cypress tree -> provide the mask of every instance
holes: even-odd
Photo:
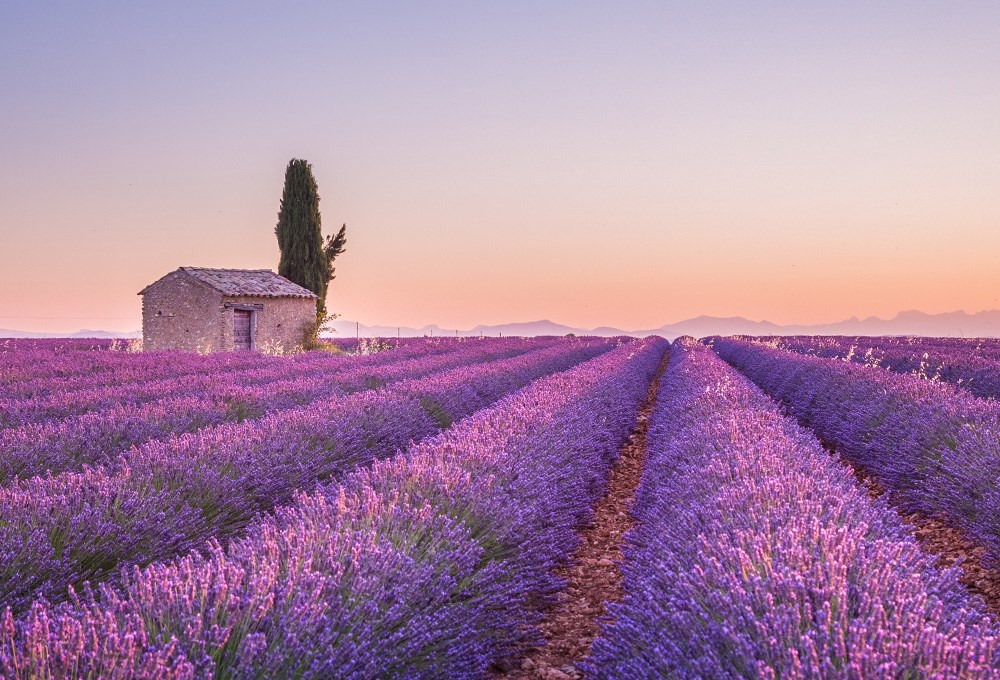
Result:
[[[322,233],[318,188],[309,163],[301,159],[292,159],[287,166],[275,233],[277,237],[280,253],[278,270],[279,274],[317,294],[317,316],[321,319],[326,317],[325,300],[329,283],[334,276],[333,260],[343,252],[346,244],[346,225],[342,226],[335,236],[328,237],[324,244]]]

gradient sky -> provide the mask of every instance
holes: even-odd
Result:
[[[328,305],[346,319],[393,325],[439,324],[446,328],[547,318],[570,325],[648,328],[702,314],[807,323],[919,309],[930,312],[1000,308],[1000,2],[711,2],[191,3],[27,2],[0,3],[0,328],[58,331],[140,328],[140,288],[180,265],[276,269],[278,256],[274,230],[285,166],[295,156],[313,163],[326,232],[348,223],[348,250],[338,261]]]

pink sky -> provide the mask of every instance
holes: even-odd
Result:
[[[808,323],[918,309],[929,312],[999,308],[1000,190],[1000,4],[985,2],[832,3],[806,8],[799,3],[636,3],[503,3],[502,7],[442,3],[409,10],[377,2],[353,9],[316,6],[291,13],[263,4],[145,8],[3,5],[0,14],[0,327],[58,332],[87,328],[130,330],[140,327],[140,288],[179,265],[276,269],[278,254],[273,233],[285,164],[294,156],[313,163],[327,232],[348,223],[348,249],[338,261],[328,305],[345,318],[371,324],[458,327],[546,318],[571,325],[649,328],[701,314]]]

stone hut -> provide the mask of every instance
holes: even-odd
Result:
[[[265,349],[288,350],[301,346],[309,324],[315,322],[317,296],[312,292],[269,270],[248,270],[181,267],[145,287],[139,294],[143,296],[143,350],[171,349],[204,352]]]

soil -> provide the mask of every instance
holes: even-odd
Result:
[[[986,610],[995,618],[1000,617],[1000,569],[984,566],[985,548],[977,544],[962,532],[939,519],[922,513],[903,513],[893,502],[891,495],[885,498],[897,511],[904,523],[910,526],[923,551],[938,557],[938,567],[951,567],[961,560],[959,564],[962,574],[959,580],[970,592],[983,598]],[[872,498],[882,496],[886,489],[862,468],[841,457],[840,460],[849,466]]]
[[[580,544],[569,562],[555,570],[568,584],[545,614],[540,629],[547,642],[544,646],[532,648],[519,658],[504,660],[502,668],[493,668],[494,677],[525,679],[565,680],[584,676],[574,665],[584,659],[600,628],[600,623],[607,618],[606,603],[619,601],[623,595],[621,564],[624,534],[638,523],[629,514],[646,456],[646,436],[661,377],[667,365],[669,355],[665,355],[651,383],[638,412],[636,426],[621,449],[619,457],[611,472],[605,496],[595,506],[591,523],[579,529]]]

